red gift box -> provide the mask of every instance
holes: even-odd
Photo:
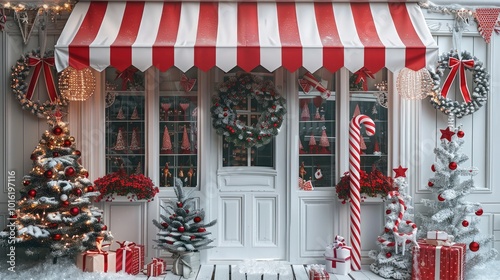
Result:
[[[449,246],[436,246],[429,244],[424,240],[419,240],[418,243],[420,248],[413,247],[413,263],[412,280],[463,280],[464,278],[465,257],[466,251],[466,244],[460,243],[454,243]]]
[[[150,277],[154,277],[159,276],[165,272],[166,270],[166,264],[164,260],[157,258],[153,258],[151,264],[150,262],[147,266],[147,276]]]
[[[132,242],[125,241],[123,242],[117,242],[121,247],[117,249],[116,254],[116,272],[122,271],[122,270],[129,274],[136,275],[143,269],[144,265],[144,245],[138,245]]]
[[[311,265],[309,271],[309,280],[329,280],[329,275],[322,266],[318,265]]]
[[[82,271],[89,272],[116,272],[116,257],[115,252],[111,252],[95,250],[91,250],[78,254],[76,261],[77,265]]]

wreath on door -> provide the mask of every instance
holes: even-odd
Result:
[[[217,134],[225,136],[225,140],[233,143],[238,146],[247,147],[259,147],[268,144],[278,133],[283,121],[284,116],[286,112],[285,106],[286,100],[279,94],[272,81],[263,79],[257,76],[247,73],[239,73],[229,78],[218,86],[218,94],[213,96],[211,111],[213,127],[216,129]],[[251,122],[250,124],[239,116],[237,110],[248,111],[248,102],[250,96],[250,102],[257,102],[257,108],[261,112],[256,123]]]

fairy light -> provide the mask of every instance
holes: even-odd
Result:
[[[69,67],[63,70],[59,78],[59,87],[61,94],[67,98],[71,101],[84,101],[94,94],[95,86],[95,78],[91,70],[87,68],[80,70],[75,69],[71,67]]]

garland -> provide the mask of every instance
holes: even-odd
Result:
[[[36,50],[21,56],[12,68],[11,81],[11,87],[22,107],[22,109],[30,111],[31,113],[40,118],[45,118],[58,107],[64,107],[68,105],[68,100],[66,97],[58,95],[53,81],[52,74],[50,69],[53,64],[53,51],[47,52],[42,58],[39,50]],[[44,72],[45,80],[44,82],[48,89],[49,99],[44,102],[31,100],[32,95],[42,71]],[[34,69],[30,83],[26,84],[26,79],[30,74],[30,70],[32,67],[36,68]]]
[[[284,114],[286,113],[285,104],[285,100],[278,92],[271,81],[262,79],[254,75],[246,73],[242,73],[230,77],[227,81],[222,83],[218,88],[218,94],[212,98],[212,104],[211,111],[213,122],[213,126],[218,134],[225,136],[225,140],[246,148],[263,146],[270,142],[278,133],[283,121]],[[247,106],[248,97],[255,100],[261,109],[261,114],[256,125],[248,125],[238,119],[238,113],[234,107]]]
[[[489,75],[483,66],[483,63],[466,51],[462,52],[460,60],[457,51],[453,50],[441,55],[435,72],[430,72],[432,78],[434,82],[432,96],[430,100],[431,104],[442,112],[447,115],[453,115],[459,118],[473,113],[481,108],[486,101],[489,90]],[[460,84],[460,91],[465,101],[460,103],[447,97],[448,91],[454,79]],[[467,86],[465,74],[465,69],[472,71],[473,75],[474,88],[472,93],[469,93]],[[451,68],[450,73],[443,84],[443,88],[440,87],[440,81],[446,69]]]

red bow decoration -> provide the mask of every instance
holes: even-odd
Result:
[[[316,89],[317,90],[321,93],[322,98],[326,99],[330,97],[331,93],[326,87],[321,84],[319,80],[314,77],[312,73],[308,72],[304,74],[303,79],[298,80],[299,84],[303,90],[306,94],[310,92],[312,88]]]
[[[354,83],[356,84],[360,84],[358,83],[362,82],[363,90],[366,91],[368,90],[367,80],[368,78],[373,79],[375,78],[372,72],[366,68],[364,67],[354,73],[357,77]]]
[[[180,84],[184,90],[186,92],[190,92],[194,86],[196,82],[196,79],[190,79],[184,74],[182,74],[181,77]]]
[[[465,68],[470,68],[474,67],[474,59],[464,60],[460,60],[450,56],[448,64],[451,70],[443,85],[442,89],[441,94],[445,99],[451,86],[455,78],[456,74],[460,69],[459,75],[460,83],[460,90],[462,94],[464,101],[467,103],[471,102],[471,99],[467,84]]]
[[[122,72],[117,71],[117,75],[115,79],[122,79],[121,90],[127,90],[127,83],[131,83],[132,84],[134,80],[134,75],[138,70],[138,69],[132,66],[130,67],[129,67]]]
[[[54,65],[54,57],[43,58],[33,57],[31,55],[28,59],[28,66],[32,67],[33,65],[35,68],[27,90],[26,95],[27,99],[31,100],[38,81],[39,77],[42,71],[44,74],[46,87],[51,103],[55,102],[57,98],[57,92],[52,74],[50,67]]]
[[[5,27],[6,21],[7,23],[7,18],[5,14],[4,8],[0,9],[0,31],[3,31]]]

